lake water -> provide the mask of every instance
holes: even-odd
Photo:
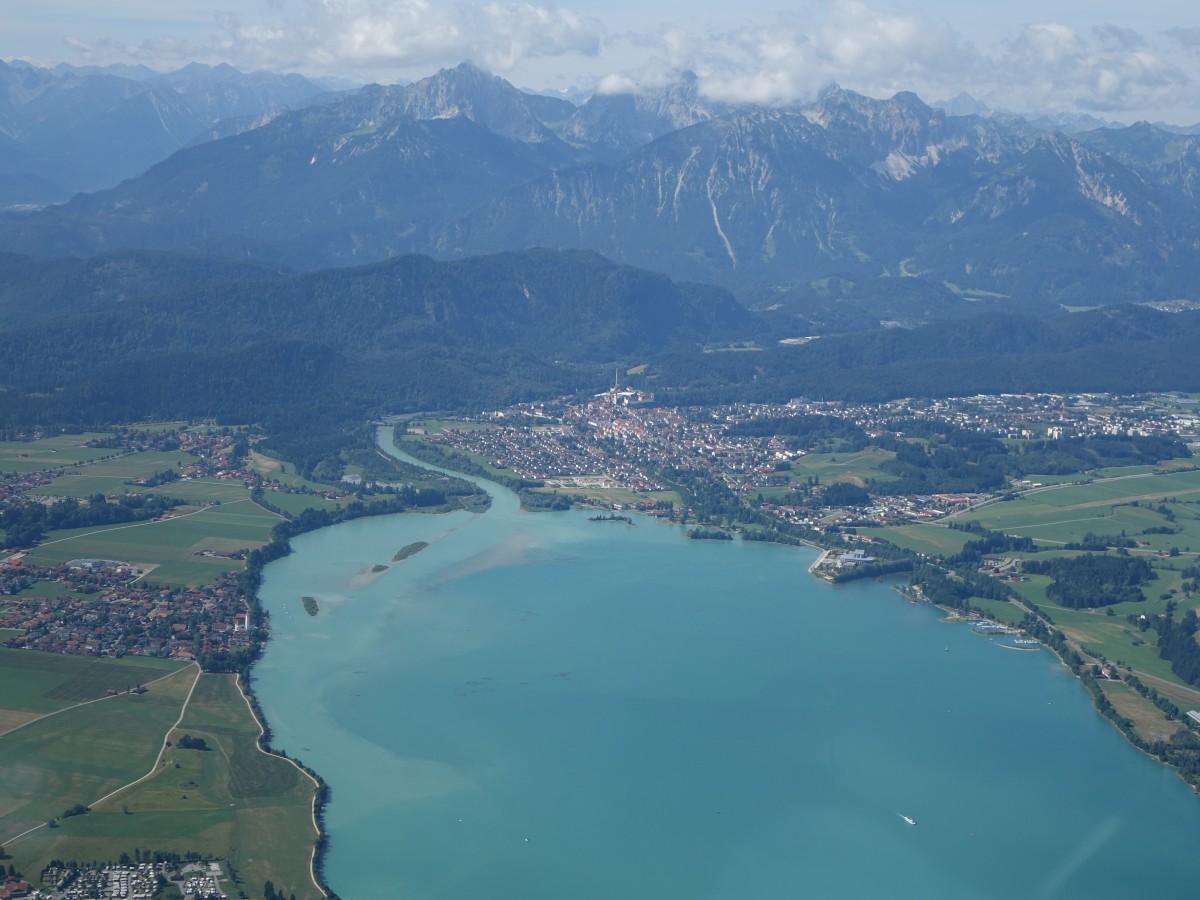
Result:
[[[832,587],[807,575],[814,551],[750,543],[688,540],[680,529],[636,517],[637,526],[587,521],[587,512],[522,513],[512,493],[490,484],[491,511],[362,519],[295,539],[293,555],[268,566],[262,594],[275,633],[253,681],[278,746],[317,770],[330,783],[328,882],[345,900],[628,900],[769,898],[1117,898],[1194,895],[1200,803],[1173,772],[1133,750],[1092,708],[1086,692],[1048,651],[1009,651],[874,582]],[[426,550],[393,565],[395,551],[414,541],[429,541]],[[320,615],[308,617],[300,601],[316,596]]]

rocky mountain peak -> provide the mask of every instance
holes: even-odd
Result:
[[[398,90],[394,97],[400,111],[419,120],[463,117],[479,123],[499,135],[526,143],[537,143],[554,140],[554,136],[535,113],[526,95],[505,80],[486,72],[469,62],[464,62],[453,68],[443,69],[434,75]]]

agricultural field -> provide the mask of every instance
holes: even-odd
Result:
[[[601,479],[584,476],[575,478],[554,478],[546,480],[548,486],[533,490],[537,493],[559,493],[585,496],[589,502],[606,507],[616,504],[631,507],[643,502],[672,502],[678,506],[682,505],[681,496],[675,491],[637,492],[629,489],[603,487],[596,484]]]
[[[966,532],[934,525],[914,524],[913,525],[887,526],[877,529],[862,530],[866,535],[880,538],[903,548],[933,556],[948,556],[960,552],[967,541],[971,540],[974,536]]]
[[[1175,733],[1186,730],[1186,726],[1178,722],[1168,721],[1159,709],[1130,686],[1122,682],[1102,681],[1100,683],[1104,694],[1119,714],[1131,720],[1137,733],[1146,741],[1167,740]],[[1193,697],[1192,706],[1197,701]]]
[[[116,672],[76,667],[102,661],[15,650],[20,656],[41,657],[51,669],[5,670],[5,686],[14,685],[15,702],[30,705],[62,704],[65,708],[0,735],[0,764],[6,776],[0,780],[0,842],[21,864],[31,861],[24,855],[33,835],[16,842],[14,838],[55,818],[77,804],[90,805],[111,792],[145,775],[153,766],[165,736],[177,719],[199,669],[191,666],[169,673],[157,668],[160,680],[145,679],[146,693],[104,696],[102,685],[115,679],[123,690],[134,671],[118,672],[124,666],[111,666]],[[38,871],[42,865],[22,865],[23,870]],[[87,703],[94,693],[101,689],[101,698]],[[38,828],[51,833],[58,829]],[[61,673],[53,669],[61,663]]]
[[[30,442],[20,441],[0,441],[0,472],[25,473],[70,466],[102,458],[117,452],[110,448],[84,447],[79,445],[89,440],[106,437],[98,432],[72,435],[59,435]]]
[[[248,456],[251,467],[255,471],[267,478],[273,479],[283,485],[320,492],[329,490],[330,485],[305,479],[294,471],[294,468],[279,460],[251,450]],[[352,468],[348,467],[346,472],[352,472]]]
[[[14,714],[27,714],[30,718],[57,711],[76,704],[105,697],[109,689],[123,691],[140,684],[146,684],[178,671],[183,664],[154,658],[131,656],[120,659],[68,656],[0,648],[0,682],[5,686],[0,701],[0,733],[9,729],[2,724],[2,718]]]
[[[289,761],[262,752],[257,745],[260,729],[238,687],[235,675],[204,674],[199,679],[179,725],[170,733],[171,747],[166,748],[151,777],[94,806],[90,814],[62,820],[58,829],[41,829],[7,848],[29,872],[39,870],[46,860],[70,854],[78,858],[114,859],[134,848],[156,851],[194,852],[228,859],[239,874],[239,885],[251,896],[257,895],[266,879],[305,900],[321,897],[309,876],[309,863],[316,836],[312,816],[315,782]],[[203,740],[208,749],[183,749],[178,742],[184,734]]]
[[[146,578],[153,583],[172,585],[197,585],[212,582],[225,572],[243,566],[239,560],[203,555],[205,551],[229,552],[260,547],[268,541],[270,530],[280,517],[251,502],[242,488],[238,500],[191,509],[183,507],[176,516],[155,521],[132,523],[96,529],[56,532],[26,556],[28,563],[40,566],[56,566],[74,559],[107,559],[124,561],[150,569]]]
[[[839,482],[848,482],[861,486],[869,479],[885,482],[893,478],[879,468],[880,464],[895,457],[893,452],[874,447],[851,453],[811,454],[792,460],[788,470],[793,481],[803,481],[810,477],[816,477],[823,485]],[[764,497],[768,494],[764,488]]]
[[[0,700],[0,736],[40,717],[78,704],[106,697],[108,689],[121,691],[157,680],[180,669],[180,664],[156,659],[134,657],[118,660],[52,655],[0,648],[0,682],[5,686]],[[0,640],[17,632],[0,632]],[[0,743],[0,761],[3,757],[2,743]]]
[[[1045,590],[1051,580],[1047,576],[1033,575],[1026,581],[1011,585],[1021,596],[1034,602],[1054,620],[1054,625],[1091,654],[1109,659],[1157,677],[1177,682],[1169,664],[1158,656],[1156,634],[1152,631],[1142,632],[1126,619],[1127,615],[1163,612],[1167,603],[1159,597],[1160,582],[1152,582],[1144,588],[1148,600],[1143,603],[1123,603],[1112,605],[1113,615],[1109,616],[1104,609],[1071,609],[1056,605],[1046,598]]]
[[[98,493],[108,494],[136,493],[146,489],[126,482],[150,476],[156,472],[171,469],[195,462],[195,458],[183,452],[149,451],[134,453],[109,449],[96,449],[97,456],[106,455],[113,457],[69,468],[50,484],[29,491],[32,496],[67,496],[82,498]]]
[[[264,493],[264,501],[294,516],[309,508],[334,510],[342,504],[335,500],[328,500],[323,497],[310,494],[298,493],[289,493],[278,491],[269,491]]]
[[[1140,475],[1100,480],[1091,483],[1050,488],[1029,492],[1012,501],[992,504],[963,516],[962,520],[977,521],[989,528],[1032,538],[1049,545],[1080,541],[1086,533],[1114,535],[1121,533],[1144,544],[1146,550],[1166,552],[1175,547],[1185,552],[1200,551],[1200,472],[1189,471],[1156,475]],[[1175,534],[1145,534],[1147,529],[1171,529]],[[1172,516],[1166,516],[1158,507],[1165,506]]]
[[[18,600],[37,598],[44,598],[73,597],[77,599],[86,599],[86,595],[73,590],[66,585],[51,581],[38,581],[29,588],[9,596],[7,599]],[[4,599],[0,598],[0,609],[4,608]]]

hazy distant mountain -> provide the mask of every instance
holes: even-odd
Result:
[[[522,93],[471,66],[461,66],[414,85],[386,87],[372,85],[318,107],[286,113],[240,136],[206,143],[181,151],[140,177],[111,190],[76,197],[66,206],[16,218],[6,248],[35,252],[87,254],[117,247],[142,247],[257,256],[284,260],[305,267],[362,262],[429,248],[431,228],[484,200],[555,168],[573,164],[580,155],[539,123]]]
[[[633,93],[596,93],[575,111],[561,132],[566,140],[594,149],[600,158],[614,163],[630,152],[656,139],[679,129],[709,120],[732,111],[728,105],[711,101],[699,95],[697,77],[688,71],[680,81],[662,88]]]
[[[1092,130],[1075,136],[1077,140],[1119,161],[1159,185],[1170,189],[1194,201],[1200,194],[1200,135],[1181,133],[1141,122],[1125,128],[1116,129],[1110,128]]]
[[[694,78],[642,96],[598,96],[574,111],[566,101],[527,94],[467,63],[408,86],[368,86],[319,106],[283,113],[237,137],[190,147],[115,189],[77,198],[63,208],[0,220],[0,247],[31,253],[90,253],[122,246],[247,255],[312,268],[417,252],[453,257],[537,246],[586,249],[679,278],[717,282],[814,328],[860,327],[881,321],[906,325],[998,307],[1027,309],[1196,296],[1200,210],[1179,192],[1195,154],[1187,137],[1122,128],[1105,137],[1067,137],[1016,119],[948,115],[907,92],[879,101],[833,87],[803,109],[726,108],[700,98]]]
[[[0,206],[62,202],[78,191],[105,188],[138,174],[175,151],[189,144],[198,133],[224,119],[257,115],[297,105],[322,92],[321,88],[300,76],[259,72],[246,74],[226,65],[213,67],[196,64],[163,75],[141,67],[57,67],[50,69],[0,61],[0,133],[24,153],[23,159],[11,160],[0,154]]]
[[[1200,231],[1194,211],[1182,210],[1153,185],[1110,158],[1066,138],[977,117],[950,117],[906,93],[881,102],[835,89],[801,112],[756,110],[731,114],[669,134],[631,153],[614,167],[565,170],[519,187],[470,213],[448,230],[439,250],[469,253],[502,248],[508,234],[518,233],[527,241],[585,247],[681,277],[715,281],[733,288],[809,285],[835,275],[879,294],[878,276],[926,279],[937,296],[947,283],[968,299],[985,303],[997,293],[1007,306],[1118,301],[1142,294],[1180,296],[1192,291],[1188,274],[1196,268],[1188,243]],[[925,317],[917,303],[900,321]]]

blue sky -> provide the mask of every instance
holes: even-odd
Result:
[[[781,103],[806,100],[832,81],[876,97],[912,89],[928,100],[949,99],[964,91],[991,107],[1026,113],[1074,111],[1128,123],[1140,119],[1188,124],[1200,122],[1200,13],[1180,0],[1008,2],[982,5],[944,0],[821,0],[785,4],[772,0],[744,0],[735,4],[710,0],[618,0],[447,2],[436,0],[255,0],[233,4],[225,0],[44,0],[0,11],[0,58],[81,64],[142,63],[163,71],[196,60],[387,83],[418,78],[468,58],[521,86],[539,89],[604,86],[608,90],[667,82],[685,68],[698,72],[705,92],[726,99]]]

